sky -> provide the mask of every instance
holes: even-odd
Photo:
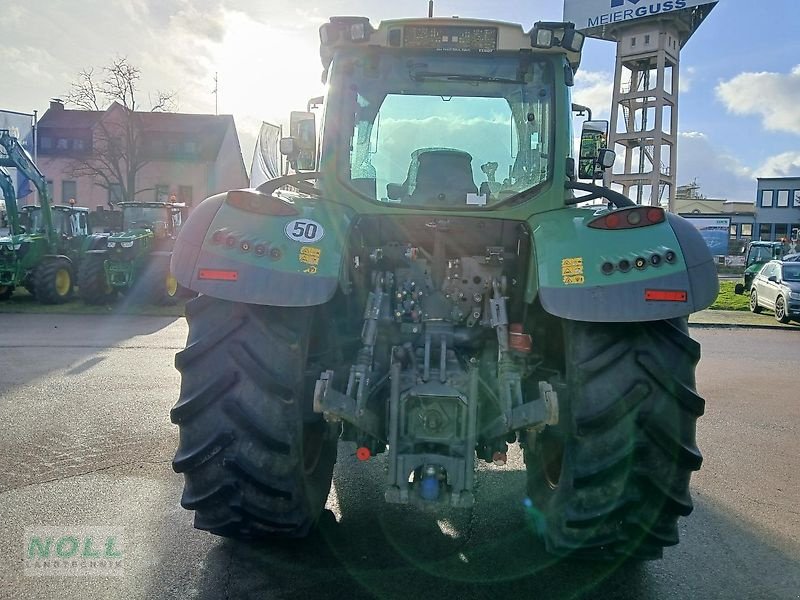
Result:
[[[64,97],[82,69],[103,67],[120,56],[141,69],[140,95],[143,102],[158,90],[175,91],[179,112],[215,113],[214,77],[217,73],[219,114],[233,114],[248,169],[260,122],[286,123],[290,110],[303,110],[308,98],[321,94],[318,27],[333,15],[367,15],[375,26],[382,19],[427,15],[427,0],[360,1],[352,0],[318,0],[308,4],[279,0],[53,0],[0,0],[0,109],[44,113],[52,97]],[[678,185],[696,181],[705,197],[753,201],[757,177],[800,176],[800,114],[796,100],[800,95],[800,38],[795,31],[800,20],[800,3],[796,0],[721,0],[681,52],[681,88],[679,100]],[[564,0],[435,0],[435,15],[485,18],[522,23],[527,31],[537,20],[562,20]],[[588,39],[574,90],[574,100],[593,107],[595,118],[609,118],[616,44]]]

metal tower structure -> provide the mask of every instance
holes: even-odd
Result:
[[[587,36],[616,42],[617,48],[608,146],[617,153],[617,161],[612,172],[606,174],[606,184],[616,187],[639,204],[658,205],[674,209],[676,183],[678,106],[680,51],[715,5],[717,1],[683,2],[682,6],[693,5],[677,10],[665,11],[666,5],[677,6],[678,2],[667,3],[644,0],[611,0],[611,12],[588,17],[584,23],[575,23]],[[569,18],[571,0],[565,0],[565,18]],[[608,10],[606,1],[603,9]]]

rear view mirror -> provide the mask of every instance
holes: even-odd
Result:
[[[606,148],[602,148],[599,152],[597,163],[601,170],[604,170],[613,167],[615,162],[616,156],[615,152],[611,150]]]
[[[289,157],[293,159],[296,152],[295,147],[295,140],[290,137],[288,138],[281,138],[279,142],[279,150],[282,155]]]
[[[602,178],[604,169],[612,166],[615,159],[615,153],[607,149],[607,139],[609,125],[608,121],[585,121],[582,130],[579,154],[578,175],[579,179],[586,179],[593,180]],[[601,150],[608,150],[602,154]]]
[[[293,111],[290,115],[290,135],[294,142],[293,152],[287,155],[293,168],[297,171],[313,171],[316,167],[316,129],[314,113],[309,112]],[[281,140],[281,150],[283,154],[283,140]]]

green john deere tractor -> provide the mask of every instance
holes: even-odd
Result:
[[[295,113],[281,148],[295,172],[253,188],[206,198],[186,221],[175,244],[171,268],[179,283],[201,294],[187,304],[188,342],[174,361],[182,377],[180,396],[170,415],[181,431],[173,468],[186,477],[182,505],[195,513],[195,528],[244,539],[306,536],[319,518],[329,492],[339,439],[353,443],[362,462],[384,454],[386,502],[427,506],[471,507],[475,496],[475,459],[505,465],[510,443],[521,446],[527,470],[527,497],[503,509],[526,508],[532,532],[540,532],[550,553],[598,558],[654,558],[678,540],[678,518],[693,511],[688,480],[703,460],[695,442],[696,421],[705,408],[694,384],[700,346],[688,336],[687,316],[710,305],[719,291],[713,258],[694,226],[657,206],[640,206],[608,188],[577,181],[577,172],[592,180],[614,161],[598,121],[586,125],[578,165],[573,155],[571,89],[584,38],[570,23],[538,23],[527,33],[519,25],[466,19],[393,20],[373,28],[366,18],[332,18],[320,31],[324,77],[328,85],[320,139],[313,113]]]
[[[165,202],[127,202],[119,204],[123,213],[123,231],[109,236],[104,248],[90,251],[82,264],[78,279],[80,297],[88,303],[98,304],[110,301],[119,291],[136,301],[157,304],[170,304],[176,301],[179,289],[176,281],[169,272],[169,265],[175,238],[179,229],[185,205]]]
[[[754,278],[764,265],[771,260],[776,259],[781,259],[784,255],[789,253],[789,246],[779,241],[754,241],[747,244],[745,263],[745,269],[743,275],[743,280],[735,285],[734,292],[739,295],[750,292],[751,285]]]
[[[9,298],[16,287],[24,287],[42,303],[50,304],[63,303],[71,298],[77,269],[84,254],[91,249],[104,244],[105,237],[101,235],[92,235],[88,209],[69,205],[53,206],[44,177],[19,143],[7,130],[0,130],[0,144],[7,154],[0,159],[0,167],[15,167],[32,181],[38,192],[40,205],[17,208],[15,193],[9,175],[4,169],[0,177],[0,184],[5,198],[9,224],[9,235],[0,237],[0,299]]]

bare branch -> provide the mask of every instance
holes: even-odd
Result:
[[[167,92],[162,90],[158,90],[155,95],[155,101],[152,96],[148,96],[151,106],[151,112],[173,112],[177,109],[176,92]]]
[[[108,190],[113,186],[119,186],[123,200],[133,200],[135,196],[145,190],[137,189],[137,175],[149,161],[144,145],[145,139],[142,116],[138,109],[140,72],[139,68],[129,63],[125,57],[117,57],[110,64],[102,69],[102,76],[98,76],[92,68],[81,71],[66,97],[68,103],[85,110],[102,111],[116,101],[122,108],[122,112],[116,111],[101,117],[94,126],[92,152],[90,156],[75,159],[71,167],[74,176],[90,176],[95,179],[95,184]],[[157,91],[154,96],[148,96],[152,111],[174,111],[177,105],[175,92]]]
[[[101,92],[95,79],[93,69],[89,68],[81,71],[76,82],[72,82],[70,91],[66,95],[66,103],[87,110],[100,111],[100,99]]]

